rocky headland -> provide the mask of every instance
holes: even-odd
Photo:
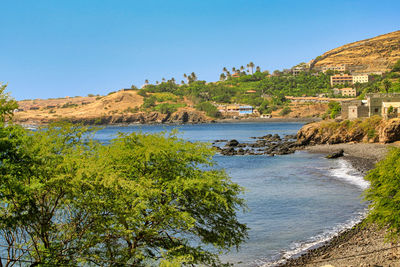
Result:
[[[297,139],[300,144],[305,145],[330,144],[334,144],[354,142],[361,143],[391,143],[400,140],[400,119],[396,118],[397,119],[384,120],[379,117],[372,117],[363,120],[359,119],[355,120],[333,121],[322,121],[304,125],[297,134]]]

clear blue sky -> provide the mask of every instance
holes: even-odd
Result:
[[[223,67],[239,67],[251,61],[265,70],[288,68],[300,62],[308,61],[328,50],[347,43],[398,30],[400,25],[400,0],[337,0],[333,1],[281,0],[180,0],[145,0],[1,0],[0,5],[0,81],[8,82],[12,96],[18,99],[44,98],[96,94],[105,94],[111,91],[129,87],[133,84],[140,87],[146,78],[153,82],[173,77],[178,81],[182,80],[183,73],[195,72],[200,80],[217,81]]]

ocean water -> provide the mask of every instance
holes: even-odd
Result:
[[[215,159],[219,167],[225,168],[233,180],[245,188],[244,197],[250,210],[244,214],[239,213],[239,220],[247,224],[250,228],[248,241],[242,245],[239,251],[233,250],[221,256],[224,261],[232,263],[236,266],[269,266],[285,258],[300,254],[306,250],[328,240],[340,231],[353,225],[361,219],[366,209],[366,204],[362,202],[360,195],[368,185],[361,175],[356,171],[343,159],[327,160],[320,154],[314,154],[303,151],[299,151],[294,154],[271,157],[267,156],[228,156],[216,155]],[[282,136],[286,134],[295,134],[301,127],[303,123],[236,123],[234,124],[207,124],[172,126],[158,125],[138,125],[122,127],[110,126],[101,130],[96,134],[96,138],[104,142],[108,141],[119,132],[128,133],[134,131],[140,131],[148,133],[167,131],[177,128],[181,137],[190,141],[211,142],[218,139],[236,139],[241,142],[255,141],[249,137],[276,133]]]

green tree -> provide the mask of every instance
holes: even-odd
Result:
[[[14,111],[14,110],[18,108],[18,105],[16,101],[10,97],[8,93],[5,92],[7,85],[0,82],[0,126],[3,126],[4,122],[12,118]]]
[[[336,118],[339,114],[341,110],[341,104],[338,102],[334,101],[330,101],[328,104],[328,109],[326,113],[331,119],[332,119]]]
[[[382,228],[388,227],[387,238],[392,241],[398,240],[400,235],[400,186],[400,148],[392,148],[385,159],[378,163],[375,168],[369,172],[365,179],[371,182],[370,186],[365,193],[365,199],[370,201],[370,211],[367,219]]]
[[[212,104],[213,103],[207,102],[203,102],[197,105],[196,104],[196,109],[200,110],[201,111],[205,111],[207,116],[208,116],[212,117],[217,118],[221,116],[221,114],[217,108],[217,107]]]
[[[93,141],[87,128],[68,125],[51,125],[32,133],[18,126],[1,128],[0,146],[2,150],[0,157],[0,172],[2,179],[0,187],[0,230],[7,236],[17,236],[10,247],[23,248],[21,258],[37,265],[68,265],[89,264],[118,266],[128,264],[139,266],[157,265],[160,259],[170,262],[179,262],[186,264],[220,265],[218,255],[204,249],[206,245],[212,246],[219,252],[238,246],[247,238],[247,227],[237,221],[236,212],[245,206],[240,196],[242,190],[237,184],[233,183],[223,170],[214,168],[212,159],[214,152],[207,144],[185,142],[174,135],[134,133],[117,137],[108,144],[100,144]]]
[[[253,62],[250,62],[247,66],[249,67],[251,75],[253,74],[253,70],[255,65]]]
[[[394,72],[400,72],[400,58],[395,64],[392,69],[391,71]]]
[[[392,83],[387,79],[386,78],[383,82],[384,88],[386,93],[389,93],[390,87],[391,89]]]
[[[226,78],[225,74],[223,72],[220,76],[220,81],[224,81]]]

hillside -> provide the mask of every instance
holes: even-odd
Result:
[[[318,57],[311,62],[311,67],[316,70],[320,69],[322,66],[346,64],[351,71],[360,73],[375,72],[384,72],[389,70],[394,65],[396,61],[400,59],[400,31],[396,31],[394,32],[363,40],[347,44],[329,51]]]
[[[47,123],[62,120],[67,120],[73,122],[79,122],[89,124],[137,123],[151,123],[174,122],[192,122],[196,123],[210,120],[204,114],[189,107],[178,108],[173,114],[157,112],[142,112],[139,108],[144,104],[143,97],[139,95],[137,90],[132,90],[126,91],[122,90],[103,97],[79,97],[41,100],[41,99],[20,101],[19,104],[21,111],[15,113],[14,120],[20,123]]]

